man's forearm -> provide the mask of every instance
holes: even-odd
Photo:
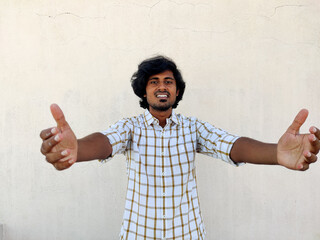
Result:
[[[234,144],[231,151],[230,156],[233,161],[238,162],[243,162],[257,164],[266,164],[273,165],[278,164],[277,159],[277,144],[274,144],[264,143],[245,137],[240,137]]]
[[[104,135],[100,133],[94,133],[92,134],[87,136],[81,139],[78,139],[78,147],[77,162],[88,161],[98,159],[105,159],[111,155],[112,153],[112,147],[107,137]]]

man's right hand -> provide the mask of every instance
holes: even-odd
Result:
[[[46,156],[46,160],[54,166],[58,170],[63,170],[68,168],[74,164],[77,160],[78,145],[76,136],[65,119],[63,112],[57,104],[52,104],[50,107],[52,115],[57,123],[57,127],[50,128],[45,130],[41,131],[40,136],[43,141],[41,148],[41,153]]]

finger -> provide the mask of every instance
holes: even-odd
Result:
[[[62,138],[62,134],[58,134],[54,136],[52,136],[48,139],[43,141],[42,145],[41,146],[41,153],[45,155],[51,151],[53,147],[57,145],[57,143],[59,143],[60,142]]]
[[[299,168],[300,171],[305,171],[309,169],[309,164],[305,162],[306,163],[302,163]]]
[[[306,109],[302,109],[296,116],[293,122],[289,127],[287,131],[288,132],[292,134],[298,134],[300,129],[300,128],[303,124],[307,118],[308,114],[308,110]]]
[[[320,138],[320,130],[319,129],[315,127],[312,127],[309,129],[310,133],[314,134],[319,140]]]
[[[46,158],[47,162],[52,163],[52,164],[59,161],[64,162],[62,161],[67,161],[68,159],[69,153],[70,155],[70,150],[66,150],[68,149],[62,151],[51,153],[46,154]]]
[[[320,141],[314,134],[310,134],[308,137],[308,139],[311,145],[317,149],[319,149],[320,145]]]
[[[62,128],[68,128],[69,126],[62,111],[58,105],[56,104],[52,104],[50,107],[50,108],[52,115],[54,118],[57,124],[58,128],[64,129]]]
[[[66,160],[68,161],[62,161],[64,162],[59,161],[53,164],[56,169],[59,170],[59,171],[64,170],[72,166],[75,162],[74,160],[70,159]]]
[[[49,138],[57,133],[58,133],[58,132],[57,128],[53,127],[55,128],[49,128],[41,131],[40,136],[41,139],[45,140]]]
[[[313,163],[317,161],[317,156],[314,154],[310,152],[306,151],[305,153],[304,151],[305,160],[308,164]]]

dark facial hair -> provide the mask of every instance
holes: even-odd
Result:
[[[154,105],[150,105],[150,107],[157,111],[166,111],[168,110],[173,106],[171,105],[168,103],[169,104],[159,106],[155,104]]]

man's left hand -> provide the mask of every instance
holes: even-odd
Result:
[[[300,128],[303,124],[307,118],[308,114],[308,110],[302,109],[295,118],[293,122],[279,140],[277,150],[277,160],[279,164],[293,170],[299,170],[303,171],[309,169],[309,164],[313,163],[317,161],[317,155],[320,149],[320,130],[314,126],[309,128],[310,133],[306,134],[300,134],[299,132]]]

